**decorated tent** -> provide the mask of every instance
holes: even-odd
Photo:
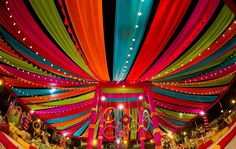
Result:
[[[104,142],[118,139],[140,141],[143,148],[144,141],[154,138],[156,146],[160,145],[161,132],[178,132],[199,117],[199,113],[205,112],[217,102],[231,86],[235,79],[236,65],[236,36],[235,3],[231,0],[158,0],[118,0],[114,1],[104,0],[55,0],[1,0],[0,5],[0,36],[0,73],[5,85],[18,101],[35,116],[52,128],[67,136],[87,139],[88,148],[91,148],[93,138],[98,140],[98,148]]]

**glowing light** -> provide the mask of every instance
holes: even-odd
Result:
[[[105,101],[106,99],[105,95],[104,97],[103,95],[101,98],[102,101]]]
[[[183,115],[182,113],[179,114],[180,116],[181,119]]]
[[[54,88],[53,88],[49,91],[52,93],[53,93],[57,90]]]
[[[0,80],[0,86],[3,85],[3,80]]]
[[[31,110],[30,113],[32,114],[36,111],[33,110]]]
[[[127,144],[129,142],[126,140],[124,140],[124,144]]]
[[[37,122],[40,122],[42,120],[38,119],[37,118]]]
[[[119,106],[118,104],[118,109],[122,110],[124,107],[123,103],[122,105],[121,103]]]
[[[230,101],[233,103],[231,104],[235,104],[236,102],[235,100]]]
[[[222,109],[221,112],[222,113],[225,111]]]
[[[204,111],[200,111],[200,115],[203,115],[201,116],[205,115],[205,112]]]
[[[125,85],[122,85],[123,88],[125,88]]]
[[[63,136],[67,136],[67,132],[65,132],[64,131]]]
[[[154,142],[151,138],[150,143],[154,143]]]
[[[143,96],[141,95],[137,98],[140,100],[144,99],[143,98]]]
[[[138,16],[141,16],[143,14],[140,12],[138,12]]]
[[[233,112],[231,111],[233,110],[229,110],[229,113]]]
[[[173,137],[172,132],[169,132],[167,135],[168,137],[172,139]]]
[[[120,139],[117,139],[116,142],[118,144],[120,144]]]
[[[183,135],[187,135],[187,133],[185,132],[183,132]]]
[[[94,146],[97,145],[97,140],[95,139],[93,139],[92,143]]]

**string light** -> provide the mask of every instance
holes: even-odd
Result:
[[[120,139],[117,139],[116,142],[118,144],[120,144]]]
[[[105,95],[104,97],[103,95],[101,98],[102,101],[105,101],[106,99]]]
[[[50,90],[50,93],[54,93],[56,90],[57,89],[53,88]]]
[[[204,111],[200,111],[200,115],[203,115],[201,116],[205,115],[205,112]]]
[[[140,100],[144,99],[143,98],[143,96],[141,95],[137,98]]]
[[[230,101],[233,103],[231,104],[235,104],[236,102],[235,100]]]
[[[30,113],[33,114],[34,114],[35,111],[34,110],[30,110]]]
[[[124,106],[123,104],[119,104],[118,107],[119,110],[121,110],[125,107]]]

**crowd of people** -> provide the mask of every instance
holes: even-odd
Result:
[[[203,143],[204,143],[209,140],[213,137],[219,132],[226,127],[233,121],[231,120],[236,118],[236,109],[232,109],[229,113],[229,111],[226,111],[216,119],[210,123],[210,128],[208,129],[202,125],[197,127],[189,132],[189,135],[181,135],[173,137],[171,136],[172,137],[167,136],[162,138],[162,143],[163,149],[196,149]]]
[[[52,135],[47,132],[47,129],[45,130],[40,129],[36,130],[34,130],[32,126],[32,122],[29,124],[30,126],[28,130],[29,131],[24,130],[22,127],[22,125],[17,124],[14,122],[8,122],[8,117],[10,117],[10,116],[6,114],[4,115],[3,116],[2,111],[0,111],[0,131],[1,131],[10,136],[17,141],[18,141],[20,137],[21,140],[20,144],[23,141],[31,146],[32,146],[38,149],[58,149],[63,148],[60,143],[61,139],[62,138],[55,138],[49,137]],[[39,132],[36,132],[37,131]]]
[[[175,135],[175,137],[166,136],[162,138],[162,143],[163,149],[170,149],[168,148],[177,149],[196,149],[200,145],[208,140],[218,132],[228,126],[236,116],[236,110],[232,109],[229,114],[229,112],[228,111],[224,113],[219,117],[215,120],[210,123],[210,127],[211,128],[207,129],[202,125],[191,130],[188,135]],[[7,134],[15,138],[19,137],[36,148],[39,149],[44,149],[63,148],[61,145],[61,139],[62,138],[53,136],[49,133],[48,133],[47,129],[41,129],[35,130],[32,126],[32,122],[31,122],[29,130],[27,131],[24,130],[21,125],[17,125],[13,122],[8,122],[8,115],[3,115],[1,111],[0,112],[0,130],[6,134]],[[68,140],[64,140],[65,142]]]

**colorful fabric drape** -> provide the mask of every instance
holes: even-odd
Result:
[[[114,139],[140,141],[144,149],[144,142],[155,137],[156,146],[160,145],[160,127],[167,132],[177,132],[184,128],[197,117],[201,111],[206,111],[219,101],[235,81],[236,65],[236,23],[235,14],[228,2],[217,0],[201,0],[197,1],[183,0],[129,0],[106,1],[98,0],[82,0],[78,1],[64,0],[55,1],[51,0],[32,0],[28,1],[18,0],[3,0],[0,6],[0,80],[18,102],[31,112],[31,116],[37,117],[49,126],[67,136],[76,137],[83,139],[87,138],[90,143],[93,138],[98,139],[98,147],[101,148],[102,141],[111,141],[104,136],[107,133],[116,132]],[[145,110],[149,112],[150,123],[148,128],[142,128],[143,114]],[[139,129],[132,132],[121,120],[125,115],[135,124],[132,129]],[[107,123],[104,112],[108,109],[109,120],[115,117],[114,121]],[[13,105],[12,103],[9,108],[8,115]]]

